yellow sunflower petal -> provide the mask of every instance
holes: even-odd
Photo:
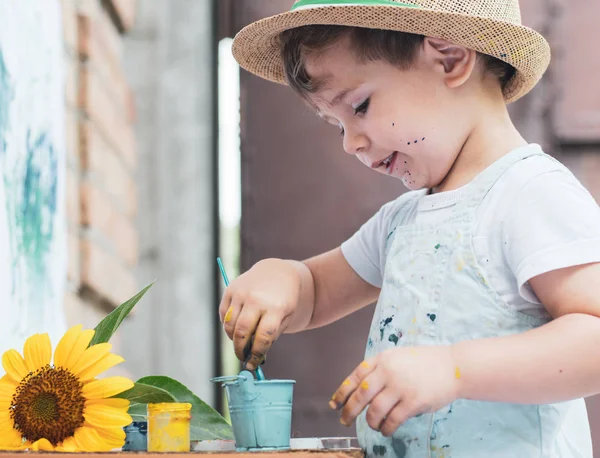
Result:
[[[79,428],[75,432],[74,437],[77,448],[78,451],[87,452],[96,452],[109,451],[115,448],[114,444],[105,440],[94,428],[84,426]]]
[[[10,403],[15,392],[17,387],[15,384],[5,381],[0,381],[0,404],[3,404],[7,402]]]
[[[92,426],[100,428],[110,428],[123,427],[129,425],[132,421],[131,417],[126,410],[97,404],[98,405],[86,405],[84,412],[84,418]]]
[[[2,357],[2,365],[7,375],[15,382],[20,383],[23,378],[29,373],[24,360],[16,350],[12,349],[5,352]]]
[[[25,341],[23,354],[26,366],[29,372],[33,372],[49,364],[52,356],[52,351],[50,339],[48,333],[42,334],[34,334]]]
[[[133,387],[134,383],[129,379],[119,376],[113,376],[87,383],[83,386],[82,393],[86,399],[98,399],[111,397]]]
[[[105,439],[107,443],[112,445],[113,448],[118,448],[124,446],[126,434],[123,428],[112,428],[110,429],[93,427],[88,423],[84,423],[84,426],[91,427],[97,431],[100,436]]]
[[[88,347],[95,333],[95,330],[84,330],[79,332],[78,332],[75,339],[70,338],[66,341],[64,349],[60,351],[66,353],[64,360],[60,366],[55,361],[55,366],[70,369],[78,362]],[[64,335],[62,339],[66,339]]]
[[[54,365],[57,367],[66,367],[72,350],[81,333],[82,327],[81,323],[72,327],[65,333],[61,339],[56,347],[54,355]]]
[[[109,353],[112,348],[112,344],[108,343],[102,343],[100,344],[94,345],[86,349],[80,358],[78,362],[70,366],[70,369],[73,374],[77,376],[82,372],[86,370],[91,367],[101,359]]]
[[[56,449],[55,448],[47,439],[43,438],[34,442],[29,448],[32,451],[38,452],[39,451],[53,451]]]
[[[130,401],[126,399],[116,398],[107,398],[105,399],[90,399],[86,401],[86,406],[95,406],[99,405],[122,409],[124,410],[128,410],[130,403]]]
[[[59,452],[76,452],[77,450],[77,446],[74,437],[69,437],[56,447],[56,451]]]
[[[21,450],[27,447],[29,445],[23,442],[21,435],[12,426],[8,429],[2,429],[0,436],[0,450]]]
[[[6,374],[0,378],[0,383],[8,383],[14,385],[16,388],[17,384]]]
[[[4,410],[0,410],[0,432],[5,430],[8,427],[12,428],[13,426],[13,421],[11,417],[10,418],[10,413],[8,409]]]
[[[76,374],[80,380],[85,381],[90,380],[94,378],[109,369],[123,362],[125,360],[120,356],[112,353],[108,353],[103,357],[88,368]]]

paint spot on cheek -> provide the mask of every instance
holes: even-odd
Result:
[[[455,377],[456,379],[460,379],[461,377],[461,373],[460,368],[456,367],[455,370]]]

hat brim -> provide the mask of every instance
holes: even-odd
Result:
[[[523,25],[459,13],[453,13],[413,7],[373,5],[331,5],[287,12],[263,19],[246,26],[235,37],[232,49],[233,55],[242,68],[265,79],[282,84],[286,84],[280,52],[279,34],[283,31],[307,25],[341,25],[407,32],[443,39],[495,57],[512,65],[517,71],[503,92],[507,103],[513,102],[528,93],[539,81],[550,63],[551,55],[549,44],[541,34]]]

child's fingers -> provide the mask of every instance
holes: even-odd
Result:
[[[375,397],[369,405],[366,415],[366,420],[369,426],[374,430],[379,431],[384,421],[389,415],[391,411],[399,401],[398,394],[393,389],[386,387],[378,394]]]
[[[258,309],[251,307],[242,307],[234,326],[233,339],[235,354],[240,361],[245,361],[246,357],[244,350],[249,343],[251,338],[255,332],[256,328],[261,317],[260,311]]]
[[[229,291],[229,289],[226,289],[220,302],[219,307],[219,314],[220,320],[223,324],[224,323],[225,317],[228,309],[230,305],[232,299],[232,295]]]
[[[262,363],[267,352],[278,337],[279,337],[282,318],[278,313],[267,313],[261,317],[255,333],[252,347],[250,351],[250,357],[245,365],[248,370],[253,370]]]
[[[234,297],[231,301],[225,313],[222,321],[224,330],[230,339],[234,340],[234,332],[238,318],[241,312],[243,303]]]
[[[343,408],[342,407],[340,422],[344,425],[349,426],[356,418],[376,397],[384,388],[384,381],[382,377],[377,376],[377,372],[372,372],[365,377],[347,399]]]
[[[340,386],[333,395],[329,406],[334,409],[342,407],[345,404],[349,397],[356,389],[367,375],[371,373],[374,369],[374,361],[372,359],[361,362],[360,364]]]
[[[397,403],[390,411],[381,424],[380,431],[384,436],[392,436],[397,429],[409,419],[421,413],[418,409],[416,404],[406,400]]]

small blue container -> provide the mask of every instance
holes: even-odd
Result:
[[[126,435],[125,442],[122,448],[123,451],[147,451],[147,422],[143,421],[138,422],[134,422],[124,428]]]
[[[213,378],[213,382],[221,382],[226,392],[237,451],[288,450],[290,446],[292,408],[294,380],[255,380],[253,374],[248,371],[243,371],[237,376]]]

